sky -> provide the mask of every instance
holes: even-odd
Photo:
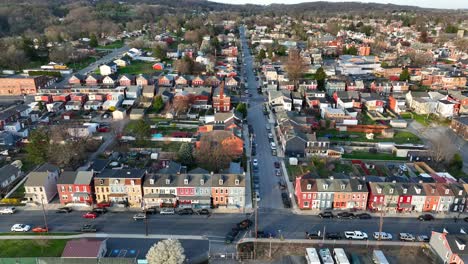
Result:
[[[409,5],[430,8],[458,9],[459,8],[468,9],[468,0],[447,0],[443,1],[439,0],[373,0],[371,1],[358,1],[361,2],[368,2],[381,3],[385,4],[388,3],[402,5]],[[256,1],[248,0],[212,0],[210,1],[232,4],[247,4],[245,3],[266,5],[274,3],[279,4],[292,4],[304,2],[312,2],[314,1],[300,0],[254,0]],[[333,2],[356,2],[359,0],[327,0]]]

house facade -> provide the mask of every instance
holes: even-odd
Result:
[[[91,205],[94,201],[93,197],[94,189],[93,182],[94,172],[90,171],[66,171],[62,173],[62,174],[57,183],[57,189],[61,205],[62,204],[78,204]]]
[[[57,183],[59,176],[59,168],[53,165],[46,163],[34,171],[29,173],[27,176],[28,178],[24,184],[25,188],[25,199],[30,203],[34,203],[37,205],[44,204],[48,204],[57,194]]]
[[[117,170],[107,169],[98,174],[94,179],[94,183],[97,202],[108,202],[119,203],[133,207],[141,207],[143,200],[143,193],[142,186],[146,171],[141,169],[121,169]]]

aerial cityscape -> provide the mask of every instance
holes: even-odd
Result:
[[[225,263],[295,263],[322,264],[369,263],[468,263],[468,3],[428,1],[325,2],[277,1],[241,2],[193,0],[27,0],[9,1],[0,1],[0,96],[0,263],[125,263],[140,264]]]

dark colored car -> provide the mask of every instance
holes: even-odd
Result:
[[[69,213],[73,211],[70,207],[61,207],[63,208],[58,208],[56,211],[56,213]]]
[[[346,212],[342,212],[337,214],[337,218],[342,219],[351,219],[355,218],[355,215],[352,213]]]
[[[276,234],[274,232],[266,230],[261,230],[263,231],[258,231],[257,234],[257,238],[275,238],[276,236]]]
[[[435,219],[434,216],[433,216],[429,214],[423,214],[425,215],[420,215],[418,218],[418,220],[423,221],[431,221]]]
[[[97,229],[95,225],[87,224],[83,225],[80,229],[80,232],[86,232],[88,233],[97,232]]]
[[[340,240],[342,238],[340,234],[338,233],[327,233],[326,235],[326,239],[335,240]]]
[[[291,201],[287,193],[283,192],[282,191],[281,195],[284,207],[287,208],[291,208]]]
[[[105,214],[107,211],[107,209],[103,207],[104,208],[94,208],[93,207],[92,212],[99,214]]]
[[[280,168],[280,164],[277,160],[275,163],[274,161],[274,165],[276,169],[279,169]]]
[[[356,217],[360,219],[370,219],[372,218],[370,214],[364,213],[360,213],[362,214],[357,214]]]
[[[236,238],[238,234],[238,231],[237,230],[233,230],[231,231],[226,235],[225,239],[225,243],[227,244],[231,244]]]
[[[179,215],[190,215],[194,214],[194,213],[193,209],[189,208],[185,208],[179,211],[178,212]]]
[[[143,211],[143,212],[147,214],[157,214],[159,213],[156,207],[151,207],[146,209]]]
[[[314,231],[310,232],[306,232],[305,238],[308,239],[322,239],[323,237],[321,235],[320,231]]]
[[[246,219],[237,224],[237,227],[241,230],[245,230],[249,228],[252,224],[252,221],[248,219]]]
[[[198,214],[201,215],[210,215],[210,211],[207,209],[202,209],[198,211]]]
[[[333,212],[329,212],[325,211],[327,212],[320,213],[317,215],[321,218],[332,218],[335,216],[331,213]]]

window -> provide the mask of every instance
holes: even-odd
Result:
[[[362,185],[360,183],[358,186],[358,190],[362,190]]]
[[[306,199],[306,194],[303,194],[303,199]]]
[[[344,190],[345,189],[345,185],[343,183],[341,186],[341,190]]]
[[[215,193],[217,194],[218,193],[218,189],[215,189]]]
[[[308,199],[311,199],[311,194],[308,194]]]
[[[135,185],[135,181],[133,180],[130,181],[132,186]]]
[[[68,196],[66,195],[62,195],[62,200],[68,200]]]
[[[458,195],[460,195],[461,196],[463,191],[461,190],[460,190]]]
[[[215,197],[215,201],[218,202],[218,197]]]
[[[81,191],[79,189],[79,186],[75,186],[75,191],[77,192]]]
[[[449,194],[449,189],[446,189],[445,192],[445,194]]]
[[[405,194],[407,193],[407,189],[405,187],[403,190],[404,195]]]
[[[39,191],[42,192],[43,192],[43,188],[41,187],[39,187]]]
[[[97,199],[100,200],[101,199],[101,195],[97,195]]]
[[[224,201],[224,197],[220,197],[220,201],[223,202]]]
[[[324,190],[327,190],[328,188],[328,184],[324,184],[323,187]]]
[[[400,197],[400,202],[403,202],[403,197]]]
[[[223,189],[220,189],[220,193],[223,194]]]
[[[410,197],[407,197],[406,202],[410,202]]]
[[[311,184],[307,184],[307,190],[311,190]]]
[[[68,186],[69,193],[70,192],[74,191],[72,190],[72,186]]]
[[[119,184],[119,180],[117,178],[115,181],[114,179],[114,184]]]
[[[188,185],[188,179],[184,179],[184,185]]]
[[[166,179],[166,181],[165,179],[166,185],[170,184],[170,179]]]
[[[82,190],[83,192],[87,192],[87,187],[86,186],[82,186]]]
[[[149,181],[151,185],[154,185],[154,181],[155,183],[154,179],[150,179]]]
[[[381,188],[377,188],[377,193],[380,194],[382,190]]]
[[[390,194],[393,194],[394,190],[392,187],[389,191]]]
[[[99,180],[100,185],[103,185],[104,184],[104,180],[102,179]]]
[[[220,179],[219,181],[219,185],[223,185],[223,179]]]
[[[235,181],[235,185],[239,185],[239,179],[236,179]]]
[[[200,185],[204,185],[204,179],[201,179],[200,181]]]
[[[308,208],[309,206],[309,202],[305,201],[303,204],[303,208],[304,207]]]

